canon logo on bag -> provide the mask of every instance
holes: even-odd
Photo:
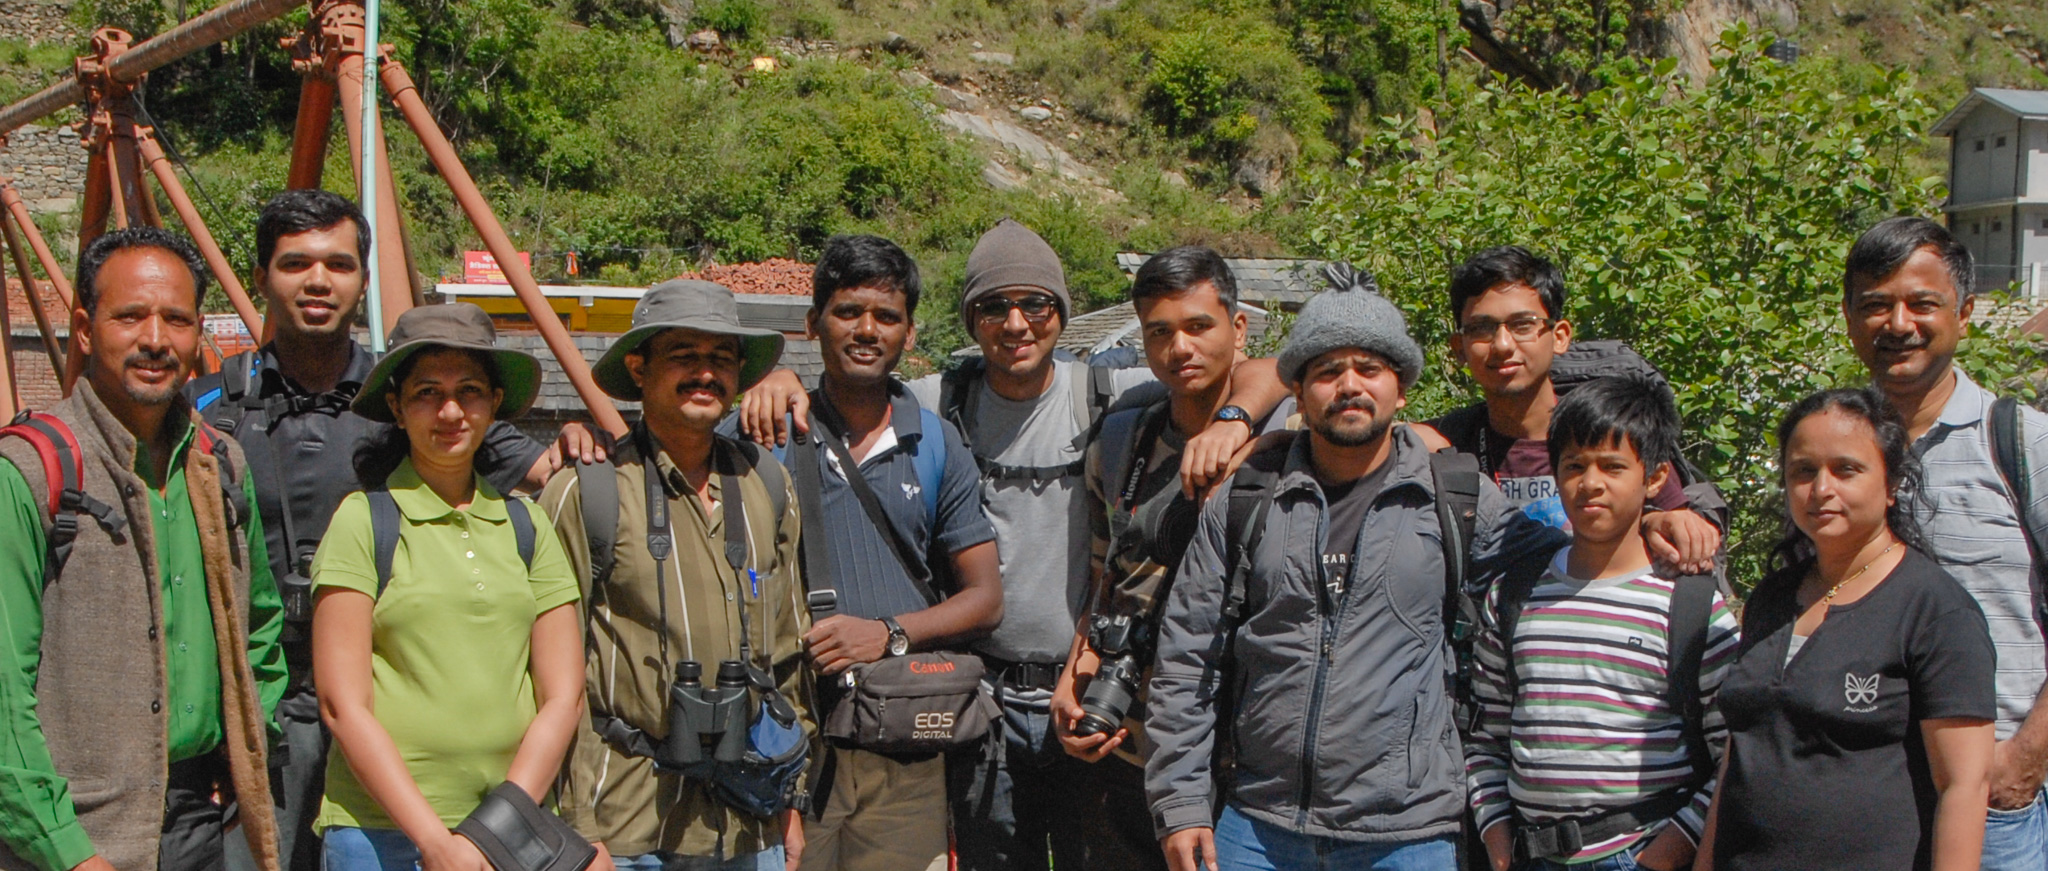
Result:
[[[955,664],[949,661],[931,662],[913,661],[908,662],[908,669],[912,672],[918,674],[931,674],[951,672],[955,670]]]

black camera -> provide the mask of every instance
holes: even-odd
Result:
[[[314,554],[313,549],[303,549],[296,556],[286,575],[276,580],[286,621],[292,623],[310,623],[312,618],[313,598],[313,584],[310,567]]]
[[[1099,615],[1092,621],[1089,643],[1100,657],[1101,663],[1079,702],[1083,713],[1074,727],[1076,735],[1114,734],[1135,702],[1140,691],[1144,667],[1138,651],[1148,640],[1147,624],[1135,621],[1128,615],[1111,616]]]
[[[706,687],[701,683],[702,665],[693,661],[677,662],[677,677],[670,689],[670,730],[661,745],[657,764],[663,768],[677,769],[706,762],[709,744],[709,759],[718,762],[739,762],[747,749],[749,718],[749,684],[747,666],[739,660],[727,660],[720,663],[714,687]]]

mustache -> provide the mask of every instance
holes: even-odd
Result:
[[[675,393],[680,396],[696,390],[706,390],[712,392],[722,399],[730,399],[729,393],[725,385],[714,379],[704,379],[679,383]]]
[[[1873,341],[1873,346],[1879,351],[1905,351],[1918,349],[1929,344],[1929,339],[1925,336],[1917,333],[1907,336],[1878,336]]]
[[[176,365],[176,356],[167,350],[161,351],[138,350],[133,352],[124,359],[124,366],[131,367],[137,367],[145,365],[153,365],[157,367],[170,367]]]
[[[1332,415],[1347,411],[1357,410],[1370,415],[1376,414],[1377,409],[1376,404],[1369,397],[1359,396],[1332,402],[1326,409],[1326,414]]]

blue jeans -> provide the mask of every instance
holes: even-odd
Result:
[[[630,856],[613,856],[613,860],[619,871],[782,871],[785,867],[785,851],[780,844],[768,849],[752,854],[721,860],[712,857],[684,856],[664,851],[658,851]]]
[[[1985,871],[2040,871],[2048,866],[2048,790],[2043,790],[2028,807],[2010,811],[1994,809],[1988,810],[1981,868]]]
[[[1545,859],[1533,859],[1515,867],[1517,871],[1639,871],[1634,855],[1649,843],[1650,838],[1643,838],[1630,848],[1589,862],[1571,864]]]
[[[1363,843],[1296,833],[1245,816],[1227,804],[1216,824],[1214,835],[1219,871],[1419,871],[1442,871],[1456,868],[1458,839],[1455,835],[1404,843]]]
[[[321,871],[417,871],[421,858],[420,851],[403,832],[395,829],[373,829],[335,826],[326,828],[322,842]]]

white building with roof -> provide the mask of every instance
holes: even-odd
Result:
[[[1976,88],[1933,127],[1933,135],[1950,137],[1949,200],[1945,207],[1950,230],[1976,255],[1979,289],[1996,289],[2016,282],[2018,293],[2036,299],[2048,298],[2048,91],[1989,88]]]

